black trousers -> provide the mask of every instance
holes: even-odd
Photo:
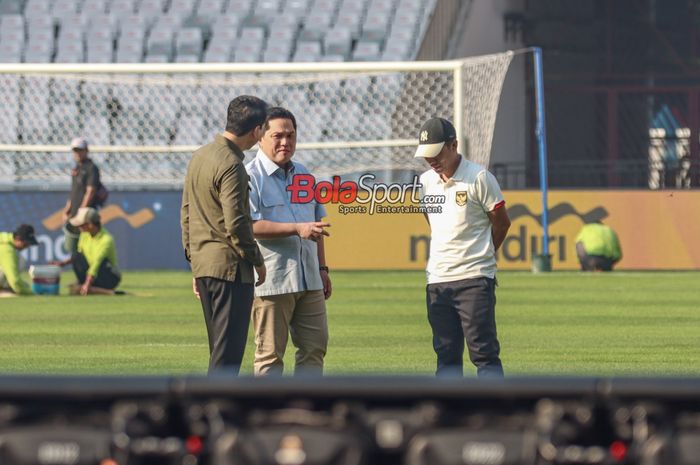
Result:
[[[223,369],[231,370],[234,374],[238,374],[243,357],[246,344],[254,294],[254,285],[250,283],[241,283],[239,271],[234,282],[208,277],[196,278],[196,285],[200,295],[208,337],[210,356],[208,373]]]
[[[437,366],[436,375],[441,376],[463,376],[463,356],[466,339],[470,360],[477,368],[477,377],[503,377],[502,363],[499,357],[500,347],[497,337],[495,318],[495,279],[480,277],[445,283],[429,284],[426,289],[426,295],[428,318],[433,334],[433,346],[437,356]]]
[[[91,285],[105,289],[115,289],[121,280],[121,275],[114,270],[111,263],[107,260],[103,260],[99,267],[97,275]],[[72,253],[72,263],[73,269],[79,283],[82,284],[85,282],[89,265],[84,255],[79,252]]]
[[[577,254],[581,267],[581,271],[612,271],[615,262],[611,259],[600,255],[590,255],[586,253],[582,243],[578,242],[576,245]]]

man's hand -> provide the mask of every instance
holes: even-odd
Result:
[[[296,223],[297,234],[303,239],[311,240],[316,242],[323,236],[327,236],[331,235],[323,228],[331,227],[330,223],[322,222],[310,222],[306,223]]]
[[[65,224],[68,222],[69,216],[69,211],[64,211],[62,214],[62,223]]]
[[[262,266],[255,266],[255,270],[257,274],[258,278],[255,284],[256,287],[261,285],[265,282],[266,276],[266,268],[264,264],[260,265]]]
[[[84,296],[88,295],[91,287],[94,280],[94,277],[90,275],[87,275],[85,281],[81,287],[80,290],[80,294]]]
[[[321,269],[320,274],[323,285],[324,298],[327,300],[331,297],[332,291],[332,287],[331,282],[328,271],[322,270]]]
[[[192,286],[193,292],[197,299],[201,299],[200,296],[200,294],[196,284],[196,279],[194,276],[192,279]]]
[[[52,265],[61,267],[65,266],[65,263],[61,261],[59,261],[53,260],[55,261],[50,261],[49,264]]]

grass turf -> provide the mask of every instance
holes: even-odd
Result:
[[[503,272],[499,274],[497,317],[505,374],[613,376],[618,375],[700,375],[700,272],[622,272],[586,274],[571,272],[557,272],[535,275],[523,272]],[[191,293],[191,278],[188,272],[126,272],[122,286],[130,295],[110,297],[43,296],[28,298],[0,299],[0,371],[7,373],[70,374],[201,374],[206,371],[208,350],[201,308]],[[331,337],[326,363],[327,374],[432,374],[435,362],[424,302],[424,274],[420,272],[333,272],[333,297],[327,302]],[[242,374],[252,373],[253,338],[249,337]],[[290,343],[285,360],[288,372],[292,370],[294,350]],[[467,360],[464,371],[471,376],[475,372]],[[73,277],[65,273],[62,292]]]

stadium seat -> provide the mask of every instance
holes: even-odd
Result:
[[[384,61],[401,61],[408,60],[411,48],[410,39],[392,40],[391,35],[387,40],[386,44],[382,53],[381,59]]]
[[[164,56],[171,57],[173,53],[173,30],[167,25],[156,25],[151,31],[147,40],[146,50],[147,55]]]
[[[109,14],[116,18],[120,18],[134,14],[136,10],[135,7],[135,0],[111,0],[109,7]]]
[[[176,54],[175,62],[178,63],[196,63],[200,62],[200,55],[190,54]]]
[[[94,17],[100,15],[106,14],[107,10],[107,6],[108,2],[105,0],[90,0],[83,3],[81,13],[85,20],[88,21]]]
[[[233,55],[233,62],[243,62],[247,63],[260,61],[262,57],[262,53],[265,45],[265,31],[263,28],[255,27],[244,27],[241,31],[240,38],[236,45],[236,48]]]
[[[268,47],[270,43],[285,42],[291,48],[296,41],[297,27],[281,24],[283,25],[276,25],[279,23],[275,23],[271,29],[269,34],[268,43]]]
[[[390,21],[390,12],[378,10],[374,13],[370,11],[367,15],[362,28],[362,35],[361,37],[363,41],[371,41],[382,42],[385,38],[388,32]]]
[[[283,8],[282,17],[293,18],[300,20],[304,18],[309,10],[309,6],[310,2],[307,0],[287,0]]]
[[[335,28],[341,27],[350,30],[353,39],[357,39],[360,35],[362,27],[364,15],[364,11],[345,10],[341,9],[338,14],[335,21]]]
[[[53,3],[52,14],[54,20],[57,24],[70,23],[75,23],[75,17],[79,15],[77,10],[78,4],[75,0],[56,0],[54,4]],[[82,17],[79,21],[82,27]]]
[[[18,31],[24,31],[24,27],[25,23],[24,18],[21,14],[5,14],[0,17],[0,32],[9,31],[7,30]]]
[[[300,33],[300,40],[322,40],[333,21],[334,11],[320,10],[313,11],[313,9],[305,19],[303,28]]]
[[[247,18],[251,11],[255,0],[229,0],[228,6],[225,10],[226,14],[234,14],[242,18]]]
[[[226,0],[201,0],[197,7],[196,14],[203,17],[207,18],[211,22],[221,15],[227,2]]]
[[[321,59],[322,62],[343,62],[347,60],[347,57],[346,57],[342,55],[329,54],[325,54]]]
[[[297,47],[295,52],[293,61],[298,62],[313,62],[318,61],[322,54],[322,50],[320,41],[301,41],[297,43]]]
[[[238,36],[238,30],[240,25],[242,21],[242,17],[240,15],[232,14],[224,14],[217,18],[212,29],[214,36],[220,33],[226,33],[233,30],[233,36],[234,38]]]
[[[266,27],[279,15],[281,4],[279,0],[259,0],[257,4],[250,14],[246,22],[250,26]]]
[[[138,13],[143,19],[147,26],[149,27],[154,24],[157,20],[163,16],[164,10],[164,0],[142,0],[142,1],[138,9]]]
[[[349,57],[352,46],[352,33],[350,29],[341,27],[337,27],[328,31],[324,39],[324,55],[340,55],[344,57]]]
[[[372,41],[362,41],[357,43],[355,48],[353,52],[353,61],[375,61],[379,60],[380,56],[380,48],[379,43]]]
[[[24,30],[0,29],[0,48],[5,47],[5,50],[11,49],[12,50],[16,49],[21,52],[24,47],[25,39]]]
[[[54,33],[54,25],[53,18],[49,16],[33,16],[27,18],[27,39],[31,40],[33,36],[40,36],[42,40],[46,40],[46,38],[49,34],[53,39]]]
[[[179,17],[181,21],[193,15],[195,10],[195,0],[171,0],[168,11],[168,15],[173,16]]]
[[[50,17],[51,13],[51,2],[44,0],[28,0],[25,6],[24,13],[24,17],[28,20],[33,18],[37,18]]]
[[[232,54],[232,43],[225,41],[219,41],[212,39],[209,43],[206,51],[204,55],[204,62],[211,63],[216,63],[229,62]]]
[[[16,15],[22,13],[23,4],[22,0],[0,0],[0,15]]]
[[[106,14],[100,14],[92,17],[87,24],[87,32],[86,37],[88,45],[92,41],[113,41],[117,27],[115,18],[112,17]]]
[[[171,59],[170,55],[162,54],[154,53],[156,54],[151,54],[147,53],[144,60],[145,63],[157,64],[161,64],[170,63]]]
[[[292,42],[287,40],[277,41],[273,41],[269,40],[263,56],[263,62],[287,62],[290,60],[292,47]]]
[[[110,63],[114,61],[112,41],[96,40],[88,40],[87,45],[87,51],[86,62],[91,63]]]
[[[142,62],[144,50],[143,41],[143,35],[139,37],[138,35],[130,36],[125,36],[123,31],[118,43],[118,46],[116,52],[116,63],[138,63]]]
[[[30,41],[25,50],[25,63],[50,63],[52,59],[54,44],[53,37],[52,35],[50,41]]]
[[[59,40],[57,43],[57,52],[54,61],[57,63],[80,63],[84,62],[84,47],[83,40],[74,39],[70,38],[71,39]]]
[[[198,57],[201,55],[203,42],[202,31],[198,28],[182,28],[177,32],[176,47],[176,52],[178,56],[183,55],[194,55]]]

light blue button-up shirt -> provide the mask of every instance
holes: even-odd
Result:
[[[291,194],[285,188],[292,183],[294,174],[311,174],[304,166],[292,161],[292,167],[286,172],[259,150],[255,158],[245,166],[250,178],[250,206],[252,221],[265,220],[276,222],[291,223],[320,221],[326,214],[325,208],[313,200],[308,203],[291,203]],[[323,285],[320,275],[317,243],[295,235],[272,239],[258,239],[259,246],[265,262],[267,273],[265,282],[254,290],[257,296],[276,295],[311,290],[323,290]]]

